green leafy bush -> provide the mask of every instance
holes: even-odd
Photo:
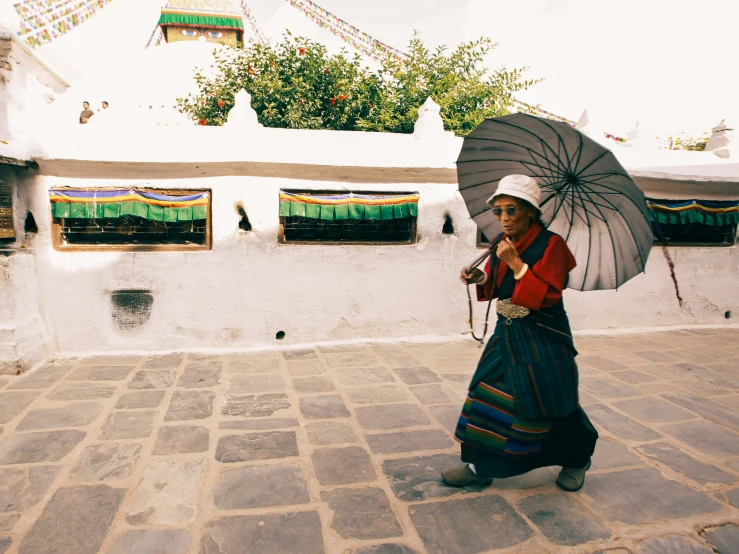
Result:
[[[523,79],[525,68],[511,69],[501,68],[489,74],[482,66],[482,59],[494,46],[488,38],[461,45],[449,55],[444,47],[429,51],[417,37],[411,40],[405,60],[387,59],[377,72],[363,66],[359,55],[349,56],[346,51],[330,56],[322,44],[287,34],[279,44],[269,45],[251,42],[239,47],[217,51],[214,76],[206,76],[202,70],[196,73],[199,94],[178,99],[181,109],[195,121],[203,125],[222,125],[234,103],[235,94],[243,88],[252,95],[252,103],[260,122],[267,127],[313,129],[358,130],[411,133],[421,105],[429,95],[440,105],[445,128],[460,136],[466,135],[484,119],[507,114],[514,93],[534,85],[537,81]]]

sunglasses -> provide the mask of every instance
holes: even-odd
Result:
[[[505,212],[509,216],[515,216],[520,209],[514,206],[507,206],[504,211],[501,207],[495,207],[491,210],[495,216],[499,217]]]

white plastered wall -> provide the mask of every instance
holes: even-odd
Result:
[[[411,183],[306,181],[301,179],[243,176],[164,179],[96,180],[49,176],[27,177],[19,207],[34,211],[40,232],[33,246],[37,261],[38,289],[44,317],[59,352],[238,348],[352,339],[433,336],[461,337],[467,328],[467,296],[457,277],[459,269],[477,255],[475,230],[454,183]],[[141,186],[212,189],[213,250],[188,253],[59,252],[52,248],[48,189],[53,186]],[[574,330],[633,329],[680,325],[722,325],[734,323],[725,313],[739,314],[739,287],[734,286],[739,267],[735,248],[670,247],[684,306],[680,308],[662,248],[653,248],[646,271],[617,291],[583,293],[569,290],[564,296]],[[418,242],[412,245],[303,245],[277,244],[280,189],[307,189],[369,191],[420,192]],[[155,296],[149,321],[132,331],[120,331],[113,322],[110,292],[121,289],[148,289]],[[240,201],[246,210],[254,231],[245,233],[238,228],[239,216],[235,207]],[[456,233],[450,237],[440,233],[446,212],[452,217]],[[478,330],[485,305],[476,303]],[[278,330],[287,334],[281,344],[274,338]],[[378,180],[385,179],[381,168],[377,169]]]

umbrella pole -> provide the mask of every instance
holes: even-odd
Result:
[[[491,247],[487,249],[479,256],[468,266],[468,270],[470,270],[477,267],[478,266],[490,255],[492,250],[492,245]]]

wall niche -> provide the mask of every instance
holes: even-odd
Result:
[[[154,298],[150,290],[142,289],[123,289],[110,292],[112,309],[111,314],[113,321],[120,331],[132,331],[142,326],[149,321]]]

